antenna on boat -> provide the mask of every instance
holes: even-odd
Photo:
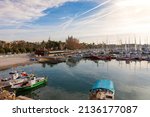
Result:
[[[141,37],[139,35],[139,49],[141,52]]]
[[[130,52],[130,36],[129,34],[128,41],[128,48]]]
[[[136,39],[136,36],[134,35],[135,47],[135,51],[137,51]]]
[[[149,39],[147,34],[147,51],[149,48],[148,49],[149,45],[148,47],[148,41]]]
[[[127,43],[125,39],[125,51],[127,54]]]

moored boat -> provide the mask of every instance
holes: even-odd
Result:
[[[95,60],[103,60],[110,61],[112,59],[111,56],[103,55],[97,56],[99,55],[92,55],[91,54],[90,59]]]
[[[96,83],[95,82],[91,90],[90,91],[89,98],[92,100],[113,100],[114,98],[115,91],[113,82],[110,80],[97,80]]]
[[[44,84],[47,83],[47,78],[45,77],[34,77],[30,78],[31,79],[27,82],[25,82],[19,85],[13,85],[11,88],[17,91],[20,91],[29,90]]]
[[[22,84],[23,83],[28,81],[28,78],[19,78],[21,79],[10,80],[9,83],[11,86],[18,85]]]
[[[28,74],[27,73],[23,71],[19,74],[19,72],[17,71],[11,71],[9,74],[9,76],[5,78],[2,78],[1,81],[10,81],[10,82],[14,80],[15,80],[15,81],[19,79],[23,79],[23,78],[28,76]]]

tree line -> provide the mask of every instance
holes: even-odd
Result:
[[[31,53],[36,51],[37,50],[45,50],[43,49],[50,50],[67,50],[65,49],[72,50],[81,49],[94,48],[95,46],[95,44],[94,43],[90,44],[84,43],[80,43],[78,39],[73,37],[74,36],[68,36],[68,37],[65,42],[59,41],[53,41],[50,39],[47,40],[49,41],[35,42],[27,42],[22,40],[18,41],[14,41],[10,42],[0,41],[0,53],[3,54],[10,54],[8,53],[12,54],[27,53]]]

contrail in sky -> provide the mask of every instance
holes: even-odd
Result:
[[[87,10],[87,11],[75,16],[76,17],[72,18],[63,25],[63,29],[65,29],[76,19],[82,16],[95,10],[108,3],[112,1],[113,0],[108,0],[104,2],[91,9]]]

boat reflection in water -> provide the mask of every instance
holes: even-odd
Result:
[[[34,99],[39,99],[40,98],[39,94],[41,89],[47,85],[45,82],[44,84],[40,85],[29,90],[27,90],[20,92],[16,92],[16,96],[25,95],[28,97],[32,97]],[[38,93],[37,94],[37,92],[38,92]]]

